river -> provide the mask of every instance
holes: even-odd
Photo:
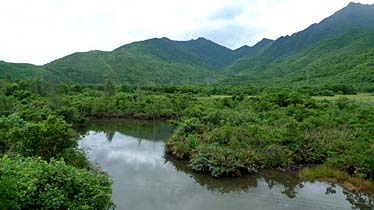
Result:
[[[93,121],[80,141],[80,147],[85,149],[90,160],[98,165],[109,174],[113,182],[113,194],[112,198],[118,210],[248,210],[266,210],[270,209],[285,210],[293,209],[314,210],[320,209],[337,210],[352,209],[357,206],[360,210],[373,209],[374,204],[364,195],[345,192],[340,186],[336,186],[321,182],[303,182],[298,179],[297,172],[283,172],[275,170],[264,170],[255,175],[247,175],[237,178],[226,178],[216,179],[204,174],[195,173],[187,168],[188,162],[174,160],[164,156],[164,142],[172,132],[171,127],[165,122],[126,120],[103,120],[101,121]]]

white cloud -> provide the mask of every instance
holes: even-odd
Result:
[[[348,4],[350,0],[316,0],[312,1],[304,0],[193,0],[186,1],[178,0],[140,0],[134,1],[120,0],[0,0],[0,59],[13,62],[28,62],[38,64],[42,64],[77,51],[86,51],[95,49],[110,50],[130,42],[156,37],[167,37],[178,40],[184,40],[196,38],[202,36],[232,48],[236,48],[244,44],[251,45],[265,37],[274,39],[284,35],[288,35],[305,28],[311,24],[319,21]],[[362,3],[373,3],[373,1],[361,0]]]

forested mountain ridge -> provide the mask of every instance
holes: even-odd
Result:
[[[233,64],[226,68],[226,73],[236,76],[225,81],[233,85],[239,82],[253,83],[255,81],[264,83],[269,82],[311,82],[324,83],[329,81],[340,82],[348,82],[353,84],[363,82],[370,83],[374,81],[374,70],[371,64],[374,59],[373,53],[374,47],[374,5],[366,5],[355,3],[350,3],[349,5],[318,24],[314,24],[306,29],[291,36],[282,37],[276,40],[261,53],[254,56],[252,55],[239,59]]]
[[[6,79],[7,77],[21,79],[26,79],[36,77],[45,72],[45,69],[42,67],[30,64],[24,63],[9,63],[2,61],[0,61],[0,78]]]
[[[165,38],[156,38],[138,42],[122,46],[110,52],[98,51],[93,51],[73,54],[57,60],[45,65],[45,69],[57,76],[61,81],[84,83],[99,83],[109,79],[120,83],[141,84],[199,84],[214,83],[223,78],[222,72],[225,67],[233,62],[240,57],[246,55],[258,47],[243,47],[237,50],[232,50],[217,44],[204,38],[199,38],[195,40],[185,41],[175,41]]]
[[[274,41],[265,38],[252,47],[245,46],[232,50],[201,37],[195,40],[183,41],[174,41],[167,38],[157,38],[126,44],[112,51],[92,51],[75,53],[56,60],[43,66],[37,66],[29,64],[16,64],[0,62],[0,78],[4,78],[8,75],[14,78],[26,78],[37,77],[46,78],[61,82],[84,83],[102,83],[110,79],[116,83],[133,84],[168,84],[173,85],[206,84],[218,83],[235,85],[246,84],[268,84],[301,83],[322,84],[327,83],[370,84],[374,83],[374,67],[373,63],[374,39],[374,5],[365,5],[357,3],[352,3],[324,20],[290,36],[281,37]]]

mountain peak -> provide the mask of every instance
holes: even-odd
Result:
[[[364,4],[356,2],[351,2],[346,6],[349,7],[354,7],[369,6],[373,4]]]
[[[194,41],[198,41],[202,42],[211,41],[203,37],[199,37],[196,39],[191,40]]]
[[[338,11],[333,15],[324,20],[328,20],[324,22],[330,22],[330,24],[339,24],[341,28],[344,26],[358,26],[368,28],[374,28],[374,4],[364,4],[351,2],[344,8]]]
[[[153,38],[145,40],[143,41],[147,42],[160,41],[172,41],[170,39],[166,37],[161,37],[163,38]]]
[[[261,41],[254,45],[254,47],[262,47],[267,45],[274,41],[274,40],[269,39],[265,38],[264,37]]]
[[[362,5],[363,4],[355,2],[351,2],[347,5],[350,6]]]
[[[365,4],[353,2],[350,2],[348,5],[336,13],[338,13],[344,11],[348,11],[357,12],[357,10],[370,10],[374,8],[374,4]]]

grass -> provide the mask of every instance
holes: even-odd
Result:
[[[372,180],[365,179],[361,177],[354,177],[350,175],[346,172],[336,169],[327,165],[321,165],[314,168],[305,168],[301,170],[299,174],[300,178],[310,181],[320,180],[335,183],[342,184],[343,188],[349,191],[362,191],[370,193],[374,193],[374,181]]]
[[[211,99],[220,98],[233,97],[230,95],[212,95],[208,96],[204,96],[198,97],[200,99]]]
[[[374,94],[370,93],[359,93],[355,95],[344,95],[326,96],[314,96],[313,98],[317,100],[325,100],[334,101],[340,98],[347,98],[361,103],[370,105],[374,105]]]

